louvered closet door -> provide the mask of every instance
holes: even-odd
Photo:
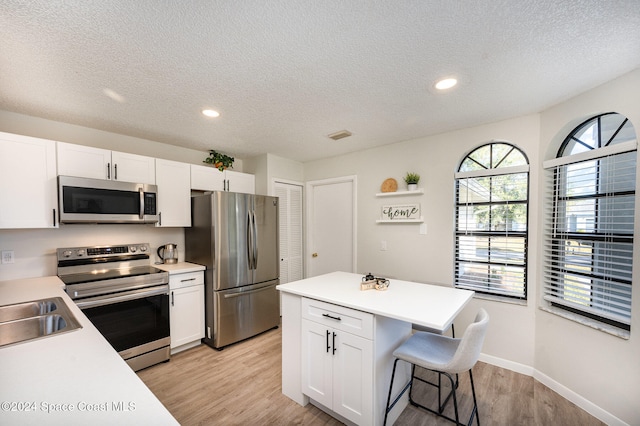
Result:
[[[302,186],[300,185],[277,182],[275,185],[275,192],[279,199],[280,253],[280,284],[303,279],[303,274],[302,211]]]

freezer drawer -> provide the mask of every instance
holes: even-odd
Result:
[[[256,335],[279,325],[279,297],[275,288],[280,280],[275,280],[264,283],[228,290],[214,291],[214,309],[215,317],[212,332],[213,336],[208,335],[211,331],[207,329],[207,337],[204,341],[217,349]]]

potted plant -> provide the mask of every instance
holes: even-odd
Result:
[[[417,185],[420,179],[420,175],[416,173],[414,173],[408,172],[405,177],[404,179],[407,184],[408,188],[408,190],[412,191],[417,189]]]
[[[209,157],[205,158],[204,163],[211,164],[219,170],[222,171],[233,166],[234,158],[218,152],[214,150],[209,150]]]

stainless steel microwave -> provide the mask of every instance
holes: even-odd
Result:
[[[58,176],[59,218],[61,223],[158,223],[157,198],[157,185],[143,184],[65,176]]]

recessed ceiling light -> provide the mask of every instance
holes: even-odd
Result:
[[[220,113],[214,110],[210,109],[204,109],[203,111],[202,109],[202,114],[208,117],[219,117]]]
[[[439,90],[445,90],[454,87],[457,83],[458,82],[456,78],[443,78],[445,79],[438,80],[434,85],[435,88]]]

